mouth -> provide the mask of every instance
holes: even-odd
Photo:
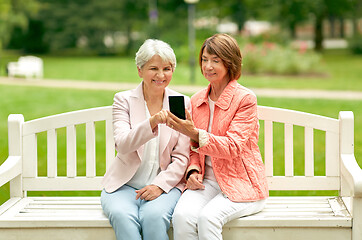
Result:
[[[167,81],[163,80],[152,80],[152,82],[158,85],[161,85]]]
[[[205,77],[211,77],[215,75],[215,73],[205,73]]]

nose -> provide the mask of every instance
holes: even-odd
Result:
[[[211,62],[209,61],[208,60],[205,64],[206,69],[212,69],[213,67]]]
[[[164,78],[165,74],[163,70],[161,70],[157,72],[157,75],[162,78],[163,76]]]

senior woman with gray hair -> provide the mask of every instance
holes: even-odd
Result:
[[[103,210],[109,219],[118,240],[124,239],[128,240],[147,239],[159,240],[168,239],[168,231],[174,208],[185,186],[183,178],[189,159],[189,138],[165,125],[169,109],[168,96],[182,95],[166,87],[170,82],[176,66],[176,59],[173,49],[166,43],[159,40],[147,39],[136,54],[136,62],[138,74],[142,81],[136,89],[126,91],[115,94],[113,106],[113,122],[114,134],[117,156],[107,171],[102,182],[104,189],[101,195],[101,202]],[[190,99],[185,96],[185,106],[190,110]]]

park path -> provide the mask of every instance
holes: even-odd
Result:
[[[97,90],[106,90],[117,91],[135,88],[139,84],[131,83],[109,82],[79,81],[69,80],[39,79],[10,78],[7,77],[0,77],[0,85],[34,86],[39,87],[62,88]],[[282,89],[260,88],[251,88],[257,96],[268,97],[297,98],[307,98],[330,99],[358,100],[362,100],[362,91],[354,91],[318,90]],[[192,94],[205,87],[203,86],[181,85],[170,85],[171,88],[177,91],[187,94]]]

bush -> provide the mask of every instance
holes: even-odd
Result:
[[[303,45],[298,51],[290,47],[283,47],[274,43],[265,42],[261,44],[251,44],[253,43],[246,44],[242,50],[243,56],[243,69],[246,73],[259,74],[277,74],[294,75],[301,74],[320,73],[321,71],[320,66],[320,56],[313,52],[307,52]]]
[[[349,42],[349,47],[352,52],[352,53],[357,54],[362,54],[362,36],[361,34],[357,34],[357,35],[350,39],[349,38],[348,44]]]

